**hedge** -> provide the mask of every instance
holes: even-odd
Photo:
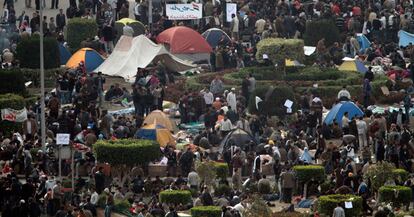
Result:
[[[311,165],[297,165],[299,166],[294,166],[293,168],[294,172],[295,170],[296,176],[299,182],[304,183],[311,180],[322,182],[325,180],[325,173],[324,168],[323,166]]]
[[[12,93],[19,94],[25,94],[25,81],[21,71],[18,69],[0,69],[0,94]]]
[[[221,207],[217,206],[199,206],[191,208],[191,216],[194,217],[220,217],[222,212]]]
[[[304,39],[305,45],[312,46],[316,46],[319,40],[320,40],[325,37],[325,45],[326,47],[330,46],[335,42],[337,42],[340,38],[340,34],[338,29],[335,24],[332,20],[323,19],[321,20],[315,20],[307,22],[306,26],[306,30],[307,30],[304,35]]]
[[[186,190],[166,190],[161,192],[160,191],[159,198],[160,202],[170,204],[180,204],[184,205],[190,203],[192,200],[191,192]]]
[[[124,212],[124,211],[129,209],[130,207],[131,209],[131,205],[128,200],[124,199],[126,200],[119,200],[115,199],[114,202],[114,211],[120,213]]]
[[[32,87],[40,87],[40,70],[38,69],[23,68],[21,69],[20,69],[23,75],[25,81],[31,81],[33,82],[31,86]],[[55,68],[51,69],[48,69],[44,71],[45,77],[45,87],[54,88],[56,83],[56,74],[60,74],[64,72],[66,70],[63,68]]]
[[[142,165],[151,161],[158,159],[161,155],[160,148],[159,144],[154,141],[150,140],[125,139],[123,140],[116,140],[100,141],[94,144],[93,147],[99,162],[103,162],[108,163],[112,165],[134,165],[138,164]]]
[[[410,187],[400,186],[381,186],[379,190],[379,201],[382,202],[390,202],[396,207],[400,206],[402,204],[409,204],[412,200],[412,191]]]
[[[231,190],[232,190],[230,186],[226,184],[219,184],[216,188],[215,186],[214,192],[215,196],[219,197],[220,196],[224,195],[225,196],[230,196]]]
[[[289,39],[273,38],[269,38],[260,41],[257,45],[256,59],[263,62],[263,55],[266,54],[272,62],[274,64],[278,64],[282,63],[284,65],[286,59],[298,60],[300,63],[304,58],[304,41],[297,39]]]
[[[228,176],[229,169],[227,163],[225,163],[215,162],[214,165],[216,172],[216,177],[221,179],[225,180]]]
[[[16,58],[20,63],[20,67],[25,68],[37,69],[40,68],[40,40],[39,36],[33,36],[26,39],[21,40],[17,45],[16,52]],[[46,37],[44,39],[44,68],[47,69],[56,68],[60,66],[60,56],[57,39]]]
[[[394,169],[392,172],[394,176],[394,180],[395,179],[399,181],[399,183],[403,183],[407,180],[409,176],[409,172],[403,169]]]
[[[66,36],[69,47],[72,52],[78,51],[77,50],[82,47],[80,47],[81,42],[86,39],[95,37],[96,36],[98,31],[98,27],[96,21],[92,19],[73,18],[68,21],[67,28],[67,36]]]
[[[345,73],[336,69],[322,69],[318,67],[313,66],[311,67],[306,67],[299,71],[301,72],[295,73],[287,74],[284,79],[288,81],[293,81],[297,80],[306,81],[314,81],[331,80],[335,80],[346,77]]]
[[[320,196],[318,200],[318,211],[320,214],[324,214],[330,216],[332,215],[333,211],[337,205],[338,203],[342,203],[343,208],[345,202],[352,202],[352,204],[353,208],[349,209],[345,209],[345,216],[351,216],[353,217],[360,216],[362,211],[362,199],[360,196],[350,195],[346,195],[334,194],[332,195]]]

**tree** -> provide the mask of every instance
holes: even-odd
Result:
[[[70,50],[73,52],[77,51],[81,46],[81,42],[86,39],[95,37],[97,35],[98,29],[97,23],[92,19],[73,18],[69,20],[67,27],[67,41],[69,45]]]
[[[364,179],[369,179],[371,182],[371,186],[374,191],[378,191],[380,187],[384,185],[387,181],[389,181],[393,179],[395,174],[393,172],[395,168],[393,164],[388,162],[378,162],[378,163],[370,165],[367,171],[364,175]]]
[[[20,63],[21,68],[27,68],[36,69],[40,68],[40,39],[38,35],[34,35],[30,37],[23,39],[17,44],[16,51],[16,58]],[[46,37],[44,39],[44,68],[47,69],[56,68],[60,66],[60,56],[57,39]]]
[[[335,42],[336,42],[341,39],[340,38],[340,34],[338,29],[335,24],[332,20],[324,19],[320,19],[322,20],[315,20],[307,22],[306,27],[306,31],[304,35],[304,37],[305,45],[312,46],[316,46],[319,40],[320,40],[325,37],[325,44],[326,46],[330,46]]]

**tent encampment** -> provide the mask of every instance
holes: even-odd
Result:
[[[187,27],[181,26],[176,26],[168,29],[162,32],[157,36],[156,41],[160,43],[168,45],[167,47],[171,53],[175,55],[184,60],[189,60],[193,62],[202,61],[209,61],[212,50],[211,46],[208,43],[199,33],[192,29]]]
[[[346,101],[342,101],[335,105],[334,105],[325,118],[324,122],[329,125],[333,123],[334,121],[340,125],[338,126],[342,126],[342,119],[346,111],[348,114],[348,118],[351,119],[354,117],[359,117],[364,115],[363,111],[356,105],[352,102]]]
[[[253,142],[256,146],[257,144],[255,138],[249,133],[243,130],[244,129],[237,128],[228,133],[224,138],[221,143],[219,148],[219,152],[221,153],[225,150],[227,150],[233,145],[234,145],[243,149],[247,145],[251,142]]]
[[[66,67],[70,68],[74,68],[78,67],[80,62],[83,61],[85,65],[86,69],[87,72],[91,72],[98,67],[104,62],[104,60],[100,54],[96,51],[94,49],[88,48],[81,48],[70,57],[66,64]]]
[[[364,73],[368,70],[364,64],[358,59],[346,58],[348,57],[344,58],[343,59],[344,62],[340,65],[338,69],[341,71],[353,71],[357,72]]]
[[[61,43],[59,43],[59,47],[60,59],[60,63],[61,65],[65,65],[70,58],[71,56],[71,54],[65,46]]]
[[[172,135],[170,131],[163,126],[159,124],[150,124],[144,126],[137,131],[135,135],[136,138],[143,139],[155,140],[159,143],[161,147],[165,147],[169,145],[175,146],[176,142]]]
[[[170,70],[179,72],[197,67],[189,63],[178,58],[167,51],[164,46],[155,44],[149,39],[143,35],[135,37],[122,36],[111,54],[101,66],[94,71],[100,71],[104,74],[112,76],[119,76],[128,79],[133,79],[136,74],[137,68],[144,68],[153,62],[160,61]]]
[[[216,48],[219,43],[222,44],[226,45],[230,43],[231,42],[231,38],[222,30],[217,28],[211,28],[202,33],[202,35],[212,48]]]
[[[148,124],[146,125],[153,124],[158,124],[166,128],[170,131],[173,131],[176,126],[173,123],[165,113],[159,110],[155,110],[145,117],[143,124]]]

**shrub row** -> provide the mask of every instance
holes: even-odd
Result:
[[[160,191],[159,198],[160,202],[170,204],[180,204],[184,205],[190,203],[192,200],[191,192],[186,190],[166,190],[161,192]]]
[[[199,207],[195,207],[191,208],[191,216],[194,217],[220,217],[221,215],[221,207],[217,206],[197,206]]]
[[[257,46],[256,60],[263,61],[263,55],[267,55],[269,59],[274,64],[284,64],[286,56],[294,60],[302,61],[304,58],[304,41],[297,39],[289,39],[273,38],[269,38],[260,41]]]
[[[19,94],[25,94],[25,81],[21,71],[18,69],[1,69],[0,72],[0,94],[12,93]]]
[[[344,202],[352,202],[352,208],[350,209],[345,209],[345,216],[351,216],[355,217],[360,216],[362,209],[362,198],[358,196],[352,195],[346,195],[332,194],[334,195],[321,196],[319,197],[318,202],[318,211],[320,214],[324,214],[328,216],[332,215],[333,211],[339,202],[340,203],[341,203],[344,208]]]
[[[410,187],[400,186],[381,186],[379,190],[379,201],[382,202],[391,202],[394,206],[398,207],[402,204],[409,204],[412,200],[412,191]]]
[[[112,165],[134,165],[138,164],[142,165],[149,162],[159,158],[161,156],[159,144],[154,141],[150,140],[144,140],[126,139],[124,140],[116,140],[100,141],[95,143],[93,147],[99,162],[104,162],[108,163]]]
[[[38,35],[35,35],[28,38],[25,38],[18,43],[16,50],[16,58],[20,63],[20,67],[25,68],[29,68],[36,69],[40,68],[40,39]],[[60,66],[60,56],[57,39],[45,37],[44,40],[44,68],[47,69],[56,68]]]
[[[95,37],[97,35],[98,29],[97,23],[92,19],[73,18],[68,21],[67,28],[67,36],[66,36],[69,47],[72,52],[74,52],[81,48],[81,42],[86,39]]]
[[[298,181],[303,183],[311,180],[318,180],[322,183],[325,179],[325,171],[323,166],[313,165],[297,165],[299,166],[294,166],[293,169],[295,171]]]

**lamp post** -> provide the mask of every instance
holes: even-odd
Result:
[[[46,151],[46,141],[45,111],[45,94],[44,73],[44,43],[43,22],[43,9],[44,5],[43,4],[43,0],[39,0],[40,8],[40,15],[39,13],[40,19],[40,66],[40,70],[41,98],[41,125],[40,123],[41,129],[41,137],[42,147],[43,151]]]

